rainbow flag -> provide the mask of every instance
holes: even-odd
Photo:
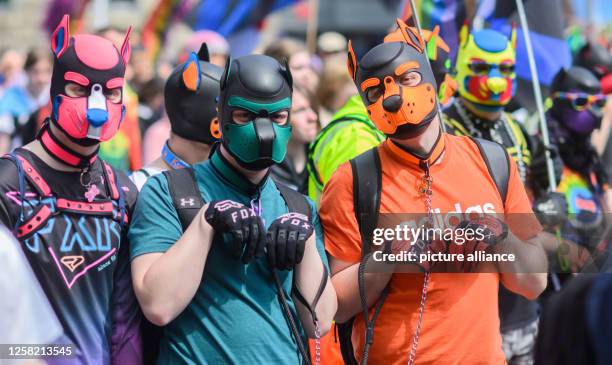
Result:
[[[145,23],[142,30],[142,43],[152,60],[156,61],[160,53],[162,47],[165,42],[167,32],[171,24],[175,21],[183,17],[191,7],[190,1],[182,0],[159,0],[158,4],[153,9],[148,19]]]

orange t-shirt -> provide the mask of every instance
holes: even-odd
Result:
[[[496,273],[460,274],[432,273],[430,279],[415,364],[505,364],[501,344],[498,310],[498,291],[500,276]],[[443,134],[444,152],[435,164],[430,167],[433,184],[432,208],[442,213],[479,211],[501,213],[532,213],[530,204],[514,163],[511,166],[508,190],[505,206],[476,145],[468,138]],[[418,312],[424,274],[396,274],[391,277],[389,294],[383,305],[374,329],[374,340],[369,353],[369,364],[406,364],[418,318]],[[344,164],[339,168],[325,187],[321,202],[320,216],[324,228],[326,249],[333,258],[356,264],[361,258],[361,241],[353,204],[353,179],[350,164]],[[425,213],[425,201],[416,188],[423,175],[414,157],[388,140],[378,147],[382,169],[382,189],[380,213]],[[352,338],[357,360],[361,358],[365,333],[363,318],[359,314],[355,319]],[[533,237],[540,228],[536,222],[530,233],[524,231],[516,235],[523,239]]]

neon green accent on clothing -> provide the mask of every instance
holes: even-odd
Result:
[[[359,95],[350,98],[344,106],[333,116],[332,121],[319,134],[309,148],[309,174],[308,191],[309,195],[318,206],[323,188],[325,184],[340,165],[381,143],[386,137],[382,132],[378,131],[374,125],[367,116],[367,111]]]

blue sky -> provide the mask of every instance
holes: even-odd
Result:
[[[596,23],[600,25],[604,25],[612,23],[612,4],[610,0],[591,0],[593,4],[593,12]],[[576,15],[586,20],[587,10],[587,3],[589,0],[573,0],[574,9],[576,13]]]

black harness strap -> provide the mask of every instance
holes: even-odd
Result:
[[[15,163],[17,169],[19,189],[19,194],[21,201],[19,214],[12,231],[18,239],[22,240],[32,236],[42,227],[46,224],[53,214],[47,204],[39,204],[28,217],[24,217],[24,203],[26,196],[26,181],[32,186],[40,198],[55,197],[55,204],[57,211],[86,215],[103,216],[111,216],[113,220],[118,220],[123,231],[129,220],[125,203],[125,197],[123,191],[119,188],[117,176],[109,165],[102,161],[102,170],[106,188],[112,199],[95,202],[75,201],[56,197],[50,187],[28,158],[16,152],[3,156]],[[117,201],[119,211],[117,216],[113,210],[112,201]]]

